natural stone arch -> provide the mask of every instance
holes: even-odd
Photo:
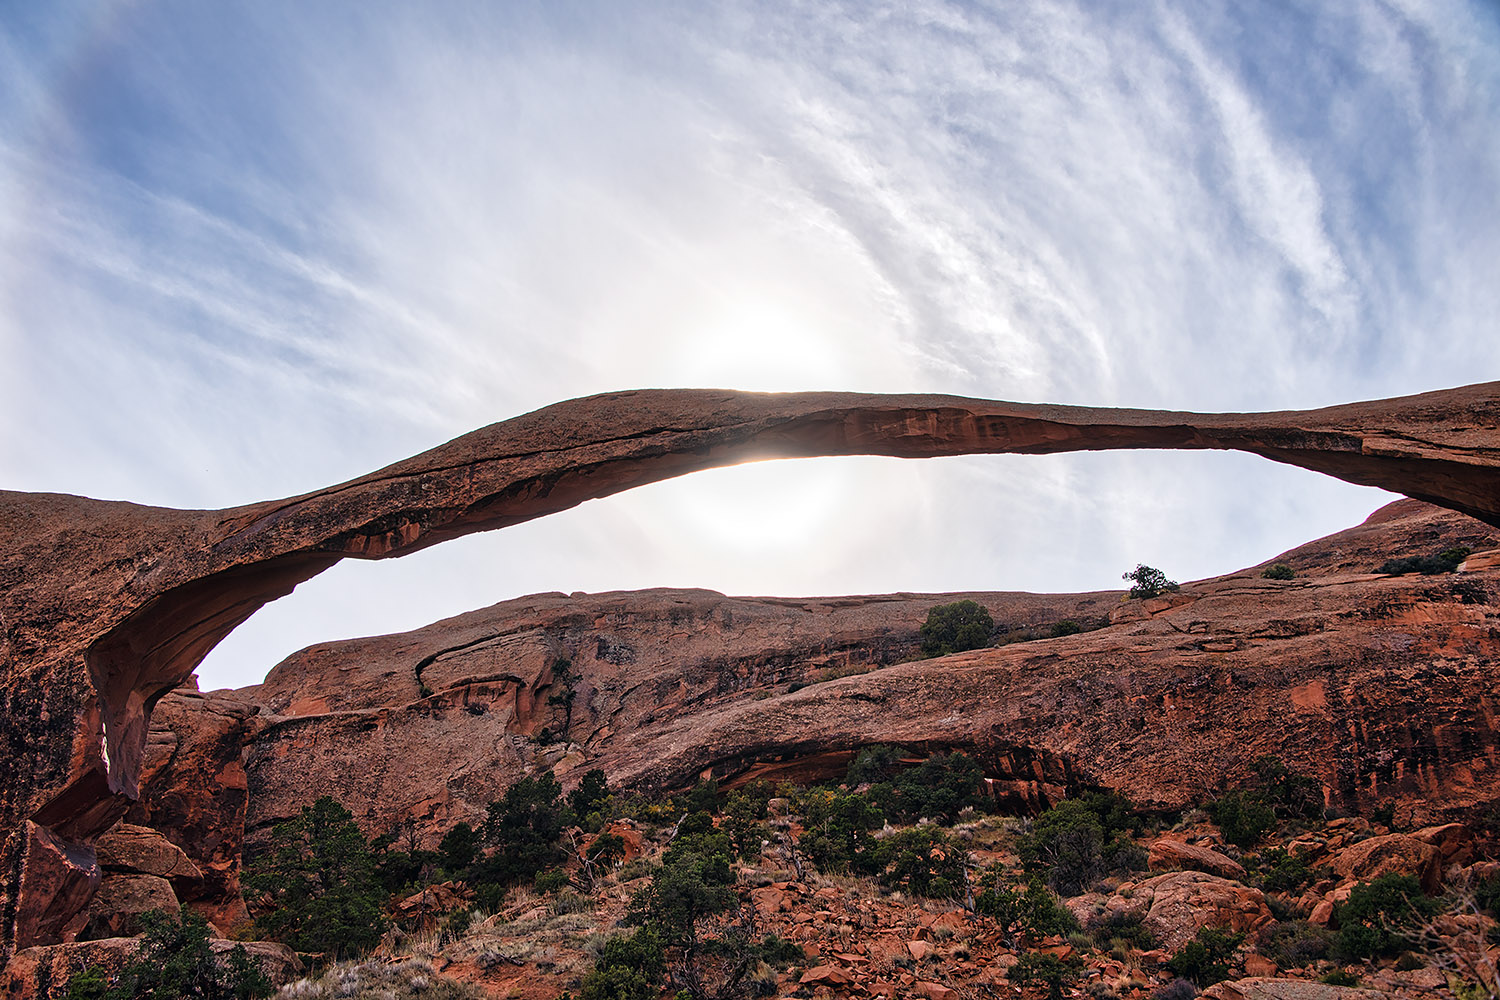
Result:
[[[15,779],[0,786],[0,811],[7,833],[0,851],[0,950],[54,939],[88,896],[97,872],[90,844],[134,797],[150,710],[160,696],[184,680],[213,646],[258,609],[343,558],[386,558],[477,531],[508,526],[650,482],[753,459],[864,454],[906,457],[1141,448],[1234,449],[1443,505],[1500,526],[1500,382],[1395,399],[1267,414],[1208,414],[1007,403],[950,396],[835,393],[755,394],[716,390],[641,390],[568,401],[484,428],[367,476],[303,496],[219,511],[182,511],[48,494],[0,493],[0,525],[12,545],[0,559],[0,653],[4,658],[0,751]]]

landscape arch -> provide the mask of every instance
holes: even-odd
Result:
[[[91,842],[115,822],[136,794],[150,711],[158,699],[189,676],[208,651],[260,607],[343,559],[399,556],[460,535],[515,524],[648,483],[754,459],[849,455],[917,458],[971,454],[1035,454],[1127,448],[1234,449],[1442,505],[1500,527],[1500,382],[1308,411],[1214,414],[1010,403],[951,396],[838,393],[763,394],[716,390],[638,390],[563,402],[487,427],[359,479],[300,496],[216,511],[184,511],[52,494],[0,493],[0,524],[10,544],[0,559],[1,750],[7,779],[0,787],[0,958],[20,947],[57,940],[65,923],[86,904],[99,876]]]

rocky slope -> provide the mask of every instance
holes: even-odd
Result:
[[[236,891],[240,847],[324,793],[340,798],[370,835],[411,828],[429,847],[457,821],[475,822],[514,779],[550,764],[564,781],[596,766],[626,786],[678,788],[712,772],[731,785],[759,776],[807,781],[839,775],[857,748],[882,741],[922,752],[960,748],[979,759],[1002,806],[1032,812],[1079,788],[1110,787],[1149,807],[1178,808],[1245,780],[1256,757],[1270,753],[1321,784],[1330,804],[1359,812],[1390,803],[1404,825],[1421,825],[1464,816],[1494,799],[1500,756],[1495,700],[1500,633],[1500,532],[1464,516],[1409,500],[1380,509],[1366,523],[1278,556],[1300,574],[1292,581],[1263,580],[1257,568],[1197,583],[1153,601],[1124,601],[1121,592],[1075,595],[965,594],[793,599],[733,598],[706,591],[536,595],[455,617],[413,632],[309,647],[275,667],[262,685],[234,692],[177,691],[162,701],[151,730],[141,797],[128,816],[183,846],[206,876],[182,897],[231,926],[242,913]],[[1068,618],[1092,630],[918,661],[918,628],[933,605],[965,597],[987,605],[1005,639],[1040,633]],[[1394,555],[1430,552],[1462,543],[1476,551],[1464,573],[1391,577],[1364,571]]]
[[[771,395],[697,390],[624,392],[564,403],[480,430],[404,462],[317,493],[221,511],[181,511],[47,494],[0,493],[0,526],[11,543],[0,555],[0,755],[11,776],[0,788],[0,951],[61,938],[86,908],[101,877],[94,842],[139,799],[152,710],[223,636],[263,605],[343,558],[385,558],[475,531],[504,527],[642,484],[750,458],[858,454],[906,457],[1011,452],[1036,454],[1103,448],[1232,448],[1440,503],[1500,523],[1500,386],[1488,384],[1385,401],[1275,414],[1194,414],[1015,404],[941,396],[887,396],[828,393]],[[641,779],[670,780],[689,764],[674,736],[656,773]],[[737,738],[721,737],[712,763],[728,765]],[[516,722],[524,729],[524,697],[515,701]]]

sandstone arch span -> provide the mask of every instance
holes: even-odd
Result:
[[[1310,410],[1255,414],[1208,414],[1007,403],[950,396],[835,393],[756,394],[717,390],[641,390],[568,401],[487,427],[367,476],[303,496],[214,511],[183,511],[49,494],[0,493],[0,527],[9,543],[0,560],[0,699],[0,817],[6,837],[0,848],[0,951],[55,939],[87,899],[97,876],[91,844],[135,794],[147,723],[155,700],[186,678],[208,650],[257,609],[344,558],[385,559],[472,532],[504,527],[651,482],[748,459],[867,454],[910,458],[989,453],[1037,454],[1123,448],[1234,449],[1443,505],[1500,526],[1500,382],[1411,396]]]

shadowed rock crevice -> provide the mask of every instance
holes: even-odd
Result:
[[[1500,525],[1500,386],[1494,383],[1384,401],[1270,414],[1203,414],[1005,403],[948,396],[833,393],[754,394],[717,390],[649,390],[615,393],[561,403],[479,430],[365,477],[302,496],[219,511],[182,511],[48,494],[0,493],[0,531],[15,542],[0,557],[0,611],[6,654],[0,740],[16,760],[36,761],[0,787],[0,816],[7,832],[0,850],[0,952],[50,932],[18,910],[18,893],[54,927],[63,895],[48,905],[46,865],[24,861],[41,850],[24,819],[75,854],[114,821],[136,794],[150,710],[165,692],[183,681],[211,648],[256,609],[343,558],[386,558],[473,532],[507,526],[662,479],[753,459],[867,454],[906,457],[1138,448],[1234,449],[1431,501]]]

